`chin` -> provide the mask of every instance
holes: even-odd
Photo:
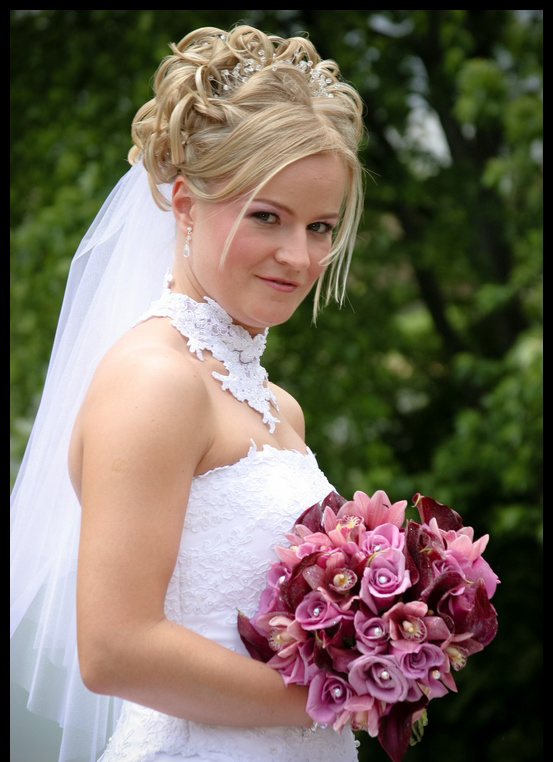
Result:
[[[269,315],[244,316],[244,320],[233,318],[237,323],[241,325],[252,334],[260,333],[268,329],[282,324],[287,322],[293,314],[295,310],[288,310],[285,315],[281,313],[277,314],[273,313]]]

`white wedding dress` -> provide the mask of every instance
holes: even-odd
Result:
[[[325,497],[332,489],[311,452],[283,451],[266,445],[259,449],[253,441],[247,455],[236,463],[212,470],[193,479],[177,561],[168,589],[165,605],[166,617],[230,649],[248,656],[237,629],[238,610],[250,617],[256,612],[270,563],[277,560],[272,547],[286,542],[284,536],[304,510]],[[307,729],[282,727],[240,728],[218,726],[216,716],[211,726],[176,718],[124,700],[120,718],[100,762],[320,762],[357,762],[357,744],[349,726],[340,735],[330,728]],[[258,362],[265,345],[265,333],[252,339],[243,328],[237,327],[215,302],[200,304],[166,289],[163,296],[141,320],[154,316],[170,317],[176,328],[188,338],[189,348],[201,359],[205,348],[224,363],[229,376],[214,376],[233,395],[260,411],[270,429],[278,422],[269,412],[269,396],[265,371]]]

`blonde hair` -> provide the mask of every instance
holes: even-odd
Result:
[[[154,97],[137,112],[132,127],[133,146],[128,155],[132,165],[141,159],[147,171],[154,199],[161,208],[167,208],[167,202],[156,186],[163,183],[172,183],[179,174],[183,174],[192,193],[207,201],[224,201],[247,193],[248,203],[271,178],[291,163],[307,156],[326,152],[338,155],[347,167],[348,181],[341,217],[327,260],[325,302],[333,298],[343,303],[347,275],[363,204],[363,172],[357,154],[363,135],[362,102],[355,88],[341,80],[337,64],[330,60],[322,60],[310,41],[302,36],[284,39],[241,24],[228,32],[210,27],[198,29],[171,46],[172,53],[161,62],[153,82]],[[322,279],[318,281],[315,297],[315,316],[322,291]]]

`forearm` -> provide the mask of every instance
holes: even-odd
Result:
[[[151,628],[122,641],[120,646],[112,650],[96,673],[96,678],[89,687],[98,692],[112,694],[171,715],[197,722],[242,727],[269,726],[308,726],[312,723],[306,712],[307,689],[299,686],[286,687],[278,673],[260,662],[233,652],[164,618]]]

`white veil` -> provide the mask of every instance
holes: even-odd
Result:
[[[121,701],[89,692],[81,681],[77,660],[75,608],[76,569],[81,510],[68,476],[67,455],[72,425],[88,383],[102,354],[133,324],[161,292],[164,276],[171,267],[175,240],[174,215],[160,210],[153,200],[145,170],[140,161],[126,173],[109,196],[80,245],[72,262],[41,403],[12,495],[11,523],[11,679],[29,692],[29,710],[59,723],[63,730],[59,762],[95,762],[111,734],[120,709]],[[159,188],[170,201],[171,185]]]

